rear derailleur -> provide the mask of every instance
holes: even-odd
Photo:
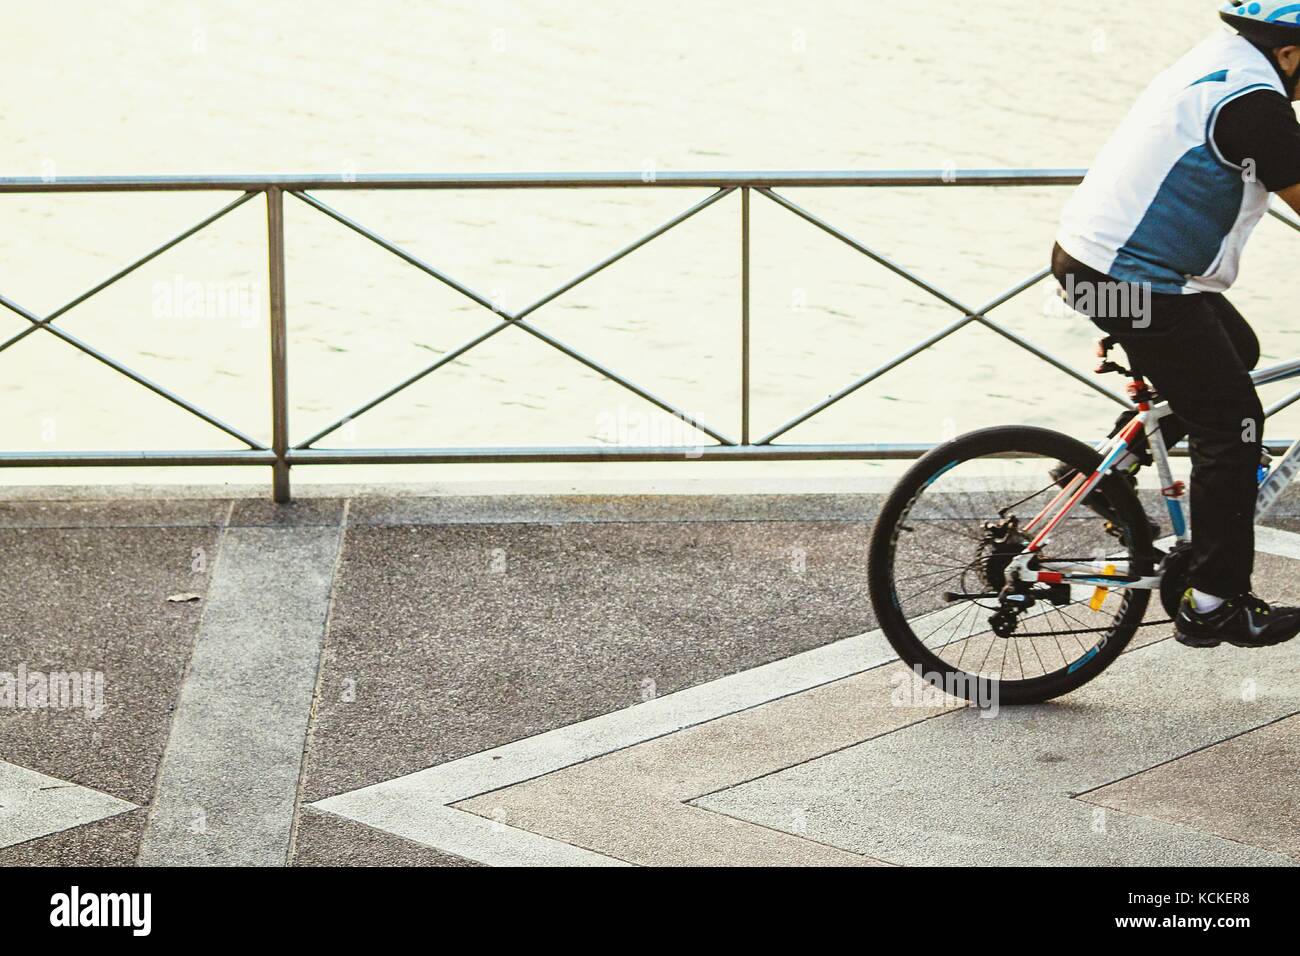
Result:
[[[999,638],[1009,638],[1015,633],[1021,616],[1044,599],[1055,606],[1063,606],[1072,602],[1069,584],[1050,584],[1044,587],[1020,580],[1013,568],[1017,558],[1023,554],[1029,543],[1027,536],[1019,529],[1018,520],[1012,515],[999,521],[985,523],[985,537],[980,546],[980,554],[984,563],[985,583],[996,595],[1000,606],[988,620],[992,630]],[[1025,567],[1029,570],[1036,570],[1039,561],[1036,556],[1030,558]]]

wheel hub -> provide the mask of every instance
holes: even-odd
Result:
[[[1013,560],[1023,552],[1028,543],[1027,537],[1019,531],[1018,520],[1013,516],[997,522],[990,522],[985,524],[985,536],[979,547],[980,563],[984,571],[984,580],[990,591],[1001,591],[1007,584],[1006,573]]]

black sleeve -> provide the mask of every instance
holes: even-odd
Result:
[[[1216,120],[1213,133],[1215,144],[1223,157],[1235,165],[1254,167],[1258,180],[1272,193],[1300,183],[1300,126],[1290,102],[1281,94],[1273,90],[1259,90],[1241,96],[1222,107]]]

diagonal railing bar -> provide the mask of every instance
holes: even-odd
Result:
[[[786,198],[768,188],[759,188],[758,192],[859,252],[865,255],[892,272],[934,296],[953,308],[970,315],[970,309],[954,298],[887,257],[879,253]]]
[[[757,445],[766,445],[840,401],[974,321],[989,322],[985,314],[1024,292],[1045,277],[1047,273],[1043,271],[1018,283],[986,304],[974,314],[968,314],[940,330],[807,410],[758,441]],[[1110,397],[1115,398],[1128,406],[1119,396],[1108,392],[1103,387],[1094,385]]]
[[[635,251],[736,191],[732,188],[721,188],[608,257],[524,308],[513,315],[516,321],[524,318],[585,282]]]
[[[86,354],[206,422],[247,445],[254,450],[267,450],[267,446],[222,421],[159,384],[138,373],[57,326],[53,324],[45,324],[42,328]],[[40,326],[40,318],[0,293],[0,304],[36,325]]]
[[[430,365],[293,448],[301,450],[310,448],[314,443],[432,372],[454,360],[510,325],[517,326],[569,357],[616,383],[723,445],[736,445],[734,441],[657,396],[525,321],[524,317],[538,309],[734,191],[734,186],[717,191],[667,222],[581,274],[518,313],[513,313],[493,303],[456,280],[329,206],[304,193],[292,193],[298,198],[424,272],[430,275],[503,318],[502,322],[442,357]]]
[[[982,315],[974,317],[976,321],[1078,381],[1089,388],[1127,408],[1132,407],[1132,403],[1116,392],[1089,378],[1067,364],[1006,327]]]
[[[0,345],[0,353],[42,328],[52,323],[60,317],[167,251],[194,235],[259,194],[249,191],[216,212],[136,260],[113,275],[77,296],[47,315],[36,325],[30,325]]]
[[[808,409],[759,440],[758,445],[766,445],[852,394],[973,321],[977,321],[1103,395],[1127,407],[1131,404],[1116,393],[1093,381],[1021,337],[986,317],[985,313],[1004,304],[1039,282],[1051,272],[1047,269],[1041,270],[1013,286],[979,310],[972,311],[961,302],[925,280],[770,189],[758,189],[770,199],[952,307],[964,313],[964,317]]]
[[[1126,407],[1131,407],[1132,403],[1119,393],[1109,389],[1060,360],[1055,358],[1032,343],[987,317],[987,313],[995,309],[1024,292],[1052,274],[1050,267],[1043,269],[1019,283],[981,309],[979,314],[974,317],[977,321],[1023,348],[1106,397]]]
[[[1051,274],[1051,268],[1044,268],[1020,281],[992,300],[979,311],[979,315],[984,315],[1008,302],[1034,286]]]
[[[1269,211],[1270,215],[1286,224],[1294,230],[1300,231],[1300,220],[1297,220],[1294,215],[1283,212],[1277,208],[1271,207]]]
[[[290,194],[408,263],[492,312],[504,315],[506,311],[479,293],[458,281],[342,213],[305,192],[294,191]]]
[[[620,385],[722,445],[733,446],[738,443],[720,431],[713,428],[696,419],[684,411],[631,382],[602,364],[565,345],[557,339],[531,325],[522,319],[511,324],[520,328],[603,376]]]
[[[1265,418],[1271,418],[1294,404],[1300,400],[1300,391],[1296,391],[1295,393],[1271,406],[1265,413]]]
[[[980,310],[973,312],[956,299],[821,219],[769,189],[759,189],[779,204],[832,235],[976,321],[1003,335],[1011,341],[1103,395],[1127,407],[1132,404],[1117,393],[1091,380],[1071,367],[1051,356],[1027,340],[988,319],[985,314],[1025,291],[1050,274],[1050,269],[1044,269],[1018,284]]]
[[[757,441],[758,446],[770,445],[774,440],[829,408],[840,401],[964,327],[974,320],[972,316],[964,316],[918,343],[879,367],[813,406]]]
[[[447,353],[430,365],[424,368],[320,430],[307,439],[292,446],[293,450],[304,450],[312,448],[315,443],[374,408],[445,365],[454,361],[480,344],[511,325],[510,321],[505,321],[473,338]]]

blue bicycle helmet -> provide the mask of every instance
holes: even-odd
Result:
[[[1291,45],[1300,45],[1300,3],[1263,0],[1230,0],[1221,7],[1220,17],[1247,39],[1260,46],[1270,49]]]

